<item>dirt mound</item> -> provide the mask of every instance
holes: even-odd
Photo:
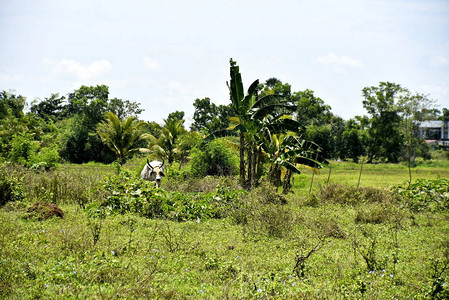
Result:
[[[47,202],[41,201],[34,204],[30,207],[27,210],[28,216],[26,217],[31,218],[36,218],[39,220],[46,220],[54,216],[62,218],[64,217],[64,212],[60,208],[53,204]]]

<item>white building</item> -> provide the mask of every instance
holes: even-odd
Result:
[[[419,137],[425,138],[427,142],[431,143],[435,143],[442,147],[449,147],[449,121],[434,120],[430,121],[424,121],[420,123],[419,128]]]

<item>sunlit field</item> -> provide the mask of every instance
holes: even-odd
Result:
[[[334,162],[316,174],[305,168],[294,180],[293,193],[281,197],[267,183],[249,192],[234,192],[238,187],[237,178],[180,178],[175,167],[168,169],[163,184],[164,194],[135,185],[143,161],[136,159],[124,166],[125,173],[117,174],[118,166],[97,164],[63,165],[51,172],[36,172],[10,166],[1,171],[20,183],[25,197],[20,201],[6,203],[0,210],[0,299],[212,299],[415,299],[445,299],[449,294],[449,232],[448,193],[442,195],[439,203],[428,204],[429,199],[418,199],[420,206],[411,206],[409,200],[396,197],[391,187],[406,183],[410,178],[407,164],[364,164],[360,176],[361,164]],[[118,213],[106,207],[101,212],[99,204],[113,197],[130,195],[137,199],[146,193],[172,201],[165,213],[149,218],[150,210]],[[449,161],[435,161],[412,169],[412,183],[419,178],[449,180]],[[63,210],[65,216],[42,220],[38,213],[30,212],[28,208],[39,200],[54,203]],[[204,202],[200,208],[186,198]],[[200,209],[209,209],[211,214],[203,214]],[[111,186],[118,189],[109,194]]]
[[[393,185],[398,185],[410,180],[410,176],[407,163],[393,164],[358,164],[346,162],[331,161],[331,165],[319,170],[314,176],[313,180],[314,182],[313,187],[315,188],[331,183],[343,184],[351,186],[370,187],[386,188]],[[411,177],[412,181],[418,178],[434,179],[443,178],[449,178],[449,161],[443,161],[421,164],[416,167],[411,169]],[[312,170],[305,168],[303,170],[303,176],[296,176],[295,181],[298,183],[294,186],[309,188],[312,177]]]

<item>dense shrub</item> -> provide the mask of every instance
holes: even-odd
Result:
[[[409,186],[408,183],[404,183],[393,188],[393,191],[404,204],[414,211],[431,210],[449,210],[449,180],[442,178],[433,180],[423,179],[418,179]]]
[[[11,142],[11,150],[9,154],[9,158],[14,162],[26,165],[31,157],[33,153],[37,151],[39,147],[38,142],[33,141],[31,134],[24,133],[22,134],[15,134]]]
[[[49,147],[45,147],[40,149],[41,150],[37,152],[32,154],[30,158],[29,164],[31,168],[36,169],[43,169],[47,170],[50,169],[54,169],[61,159],[59,155],[58,151],[55,146],[51,148]]]
[[[321,189],[319,193],[311,195],[311,197],[308,201],[314,206],[318,204],[319,201],[330,203],[336,203],[343,204],[356,205],[362,203],[376,203],[391,202],[392,198],[391,194],[387,190],[370,187],[359,187],[340,185],[336,184],[332,184],[322,189]]]
[[[368,204],[362,207],[358,207],[356,210],[355,223],[362,223],[379,224],[392,222],[394,219],[395,213],[397,213],[397,209],[394,208],[396,207],[386,203],[378,203],[374,204]]]
[[[8,171],[5,165],[1,165],[0,168],[0,207],[9,202],[16,201],[22,201],[25,197],[25,190],[23,186],[22,179],[15,174]]]
[[[216,191],[208,193],[185,193],[177,191],[167,191],[155,187],[153,183],[141,179],[128,177],[123,174],[118,175],[107,179],[101,184],[101,189],[105,191],[105,195],[104,200],[100,203],[94,204],[88,207],[89,213],[103,215],[111,213],[136,213],[149,218],[166,218],[177,221],[192,220],[200,220],[214,218],[222,218],[228,216],[229,210],[234,203],[238,200],[241,191],[235,191],[225,187],[216,186]]]
[[[225,139],[217,139],[200,148],[196,148],[192,150],[191,172],[193,176],[219,175],[223,176],[237,174],[238,170],[238,157],[229,147]]]
[[[243,196],[240,202],[231,209],[230,216],[235,223],[244,225],[244,233],[253,236],[266,236],[280,238],[288,237],[292,232],[295,222],[295,216],[284,197],[277,194],[274,188],[267,183],[263,182],[260,186],[252,190]]]
[[[59,163],[61,158],[55,145],[48,147],[41,147],[38,141],[33,140],[32,135],[28,133],[23,133],[25,134],[14,135],[11,144],[11,149],[9,155],[9,159],[14,162],[24,165],[33,169],[44,169],[46,170],[55,168],[57,163]]]

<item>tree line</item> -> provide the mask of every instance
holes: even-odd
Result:
[[[317,168],[327,163],[328,159],[352,160],[356,162],[363,158],[368,162],[397,162],[403,160],[413,161],[416,156],[429,157],[429,146],[417,136],[419,123],[425,120],[449,120],[449,111],[445,108],[438,110],[427,95],[412,92],[398,84],[389,82],[380,82],[378,86],[365,87],[362,91],[362,103],[368,114],[345,120],[333,114],[330,107],[311,90],[291,91],[291,85],[273,77],[262,83],[256,80],[245,91],[238,64],[231,59],[229,87],[230,103],[226,105],[215,105],[210,98],[197,99],[193,102],[194,110],[193,121],[189,129],[185,129],[184,112],[176,111],[169,114],[162,124],[138,120],[143,110],[138,102],[110,97],[108,85],[82,86],[66,96],[55,94],[30,104],[29,111],[25,112],[26,98],[4,90],[0,94],[0,158],[5,161],[12,161],[36,168],[49,168],[61,161],[80,163],[93,161],[107,163],[117,160],[122,164],[136,153],[150,153],[171,163],[178,162],[180,167],[191,159],[197,166],[193,170],[197,175],[238,173],[242,184],[248,187],[254,186],[265,174],[272,183],[288,191],[292,173],[300,173],[299,164]],[[233,167],[232,148],[237,153],[238,167]]]

